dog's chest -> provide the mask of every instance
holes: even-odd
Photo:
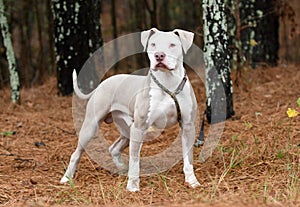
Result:
[[[168,128],[175,124],[177,121],[177,112],[174,100],[154,83],[150,85],[149,96],[149,101],[150,101],[148,114],[147,121],[148,124],[157,128]]]

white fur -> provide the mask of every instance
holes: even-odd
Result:
[[[151,78],[149,74],[146,76],[124,75],[116,75],[109,78],[102,82],[94,91],[87,95],[83,94],[78,88],[76,72],[73,73],[74,89],[75,93],[81,98],[85,99],[89,98],[86,110],[86,116],[79,134],[78,146],[72,155],[67,169],[60,183],[66,183],[69,178],[73,178],[76,168],[83,150],[98,128],[98,122],[107,121],[112,119],[106,117],[111,114],[120,131],[120,137],[110,146],[109,150],[117,167],[123,169],[127,166],[121,158],[121,154],[124,149],[129,146],[129,164],[127,190],[135,192],[139,190],[140,152],[147,131],[153,127],[162,129],[170,127],[177,123],[177,112],[174,102],[170,96],[161,90]],[[150,68],[160,83],[161,83],[171,91],[174,91],[180,83],[185,73],[183,65],[183,50],[185,54],[192,44],[193,40],[193,33],[177,29],[170,32],[162,32],[154,28],[141,33],[141,42],[147,51],[150,62]],[[183,151],[185,181],[193,188],[200,185],[194,174],[193,165],[193,146],[195,135],[195,128],[194,124],[196,116],[197,105],[193,90],[188,79],[182,91],[177,97],[181,109],[182,119],[182,153]],[[161,62],[166,68],[157,67],[158,63],[157,59],[154,57],[157,52],[164,53],[166,56]]]

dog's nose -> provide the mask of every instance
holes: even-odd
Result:
[[[164,52],[157,52],[154,54],[156,61],[160,62],[163,61],[166,55]]]

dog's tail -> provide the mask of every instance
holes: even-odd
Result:
[[[73,88],[76,95],[81,99],[88,99],[92,96],[95,91],[95,90],[89,93],[90,94],[85,94],[81,92],[78,86],[77,79],[77,75],[76,70],[73,70],[73,75],[72,73],[73,81]]]

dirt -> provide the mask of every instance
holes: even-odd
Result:
[[[226,121],[226,126],[218,146],[211,157],[203,163],[199,161],[199,153],[201,148],[194,150],[194,162],[195,173],[202,187],[191,189],[185,185],[181,161],[169,170],[157,175],[141,177],[141,191],[137,193],[130,193],[126,191],[126,176],[111,173],[100,166],[84,153],[79,165],[73,184],[69,185],[60,185],[59,181],[69,160],[70,156],[77,144],[77,139],[72,116],[72,97],[63,97],[57,96],[56,82],[55,78],[51,78],[41,86],[21,90],[22,105],[11,105],[10,100],[10,94],[9,89],[1,90],[0,113],[0,205],[9,206],[81,206],[85,205],[96,206],[100,205],[113,206],[218,206],[300,206],[300,145],[300,116],[288,118],[286,112],[289,107],[300,110],[296,102],[300,95],[300,66],[289,65],[275,68],[245,69],[239,79],[239,84],[234,86],[234,106],[236,114],[234,118]],[[189,75],[195,90],[199,104],[200,111],[204,109],[204,85],[193,73]],[[157,148],[169,146],[169,142],[144,144],[143,154],[154,153]],[[104,124],[102,128],[108,139],[116,138],[117,132],[113,125]],[[164,140],[168,137],[177,136],[178,128],[167,130],[159,139]],[[206,135],[210,127],[206,124]]]

